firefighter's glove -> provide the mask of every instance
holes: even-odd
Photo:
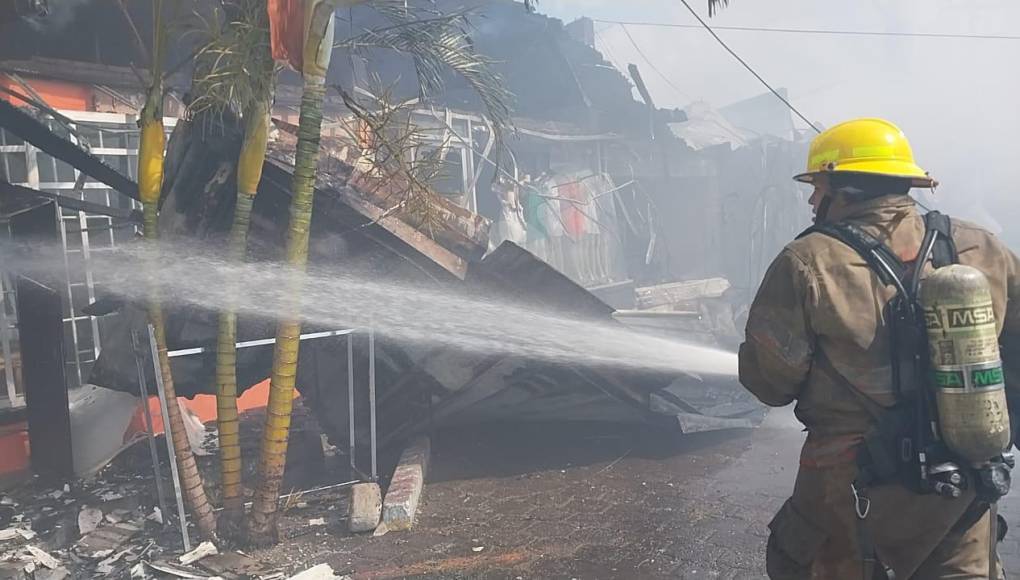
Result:
[[[1011,484],[1011,462],[1000,459],[983,466],[977,470],[978,479],[977,490],[978,498],[989,503],[993,503],[1008,494]]]

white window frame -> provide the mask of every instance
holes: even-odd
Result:
[[[84,304],[76,304],[75,289],[85,288],[85,295],[90,303],[95,300],[97,281],[91,263],[91,253],[116,248],[116,240],[112,217],[87,212],[60,210],[60,236],[64,253],[66,308],[62,318],[65,325],[70,325],[72,344],[66,346],[65,362],[74,384],[83,385],[85,378],[82,367],[97,360],[101,350],[98,319],[81,313]],[[34,189],[71,193],[80,174],[78,170],[72,168],[74,180],[41,182],[40,177],[39,162],[57,162],[30,144],[26,142],[21,145],[0,145],[0,153],[25,153],[27,180],[15,184]],[[137,115],[60,110],[72,123],[117,125],[116,131],[137,131]],[[5,364],[5,372],[0,375],[0,380],[6,388],[0,390],[0,408],[7,406],[19,407],[24,405],[24,397],[16,392],[12,364]],[[138,152],[137,148],[103,147],[104,130],[99,129],[99,143],[90,143],[90,151],[96,155],[130,157],[129,177],[133,178]],[[10,324],[5,313],[0,308],[0,347],[7,362],[14,351]],[[101,203],[112,207],[118,194],[102,183],[88,181],[83,184],[82,195],[87,190],[106,190]],[[84,262],[85,281],[71,281],[71,257],[79,254]],[[78,324],[88,320],[88,331],[92,336],[92,348],[81,349]],[[11,298],[14,290],[8,275],[0,279],[0,292],[5,288],[9,291],[0,296],[0,301]],[[105,232],[99,232],[90,238],[90,219],[93,224],[100,220],[99,228],[107,228]],[[177,118],[164,118],[164,125],[169,133],[176,124]],[[96,235],[109,237],[104,240],[104,248],[92,247]],[[140,209],[141,205],[136,201],[131,201],[132,208]],[[68,248],[72,239],[79,248]],[[73,236],[80,236],[80,246],[76,241]],[[69,224],[77,228],[69,231]]]

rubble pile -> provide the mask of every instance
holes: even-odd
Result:
[[[285,561],[272,563],[212,542],[199,543],[192,529],[192,550],[185,552],[172,496],[167,498],[169,514],[160,509],[146,445],[135,445],[91,480],[49,489],[38,480],[0,494],[0,579],[54,580],[97,577],[133,579],[216,578],[227,580],[284,580],[310,566],[307,562]],[[285,538],[342,533],[346,528],[347,487],[334,485],[284,494],[281,533]],[[328,571],[312,568],[309,578],[342,578]],[[215,455],[201,457],[205,473],[214,473]],[[310,480],[307,462],[298,461],[294,472]],[[249,448],[246,455],[254,459],[256,450]],[[170,473],[164,456],[163,474]],[[245,427],[257,422],[248,416]],[[165,481],[166,490],[172,490],[170,480]]]

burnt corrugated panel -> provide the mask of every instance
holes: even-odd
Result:
[[[525,249],[510,241],[506,241],[480,261],[470,266],[469,275],[471,281],[505,296],[543,306],[564,314],[572,314],[580,317],[610,320],[614,309],[590,292]]]

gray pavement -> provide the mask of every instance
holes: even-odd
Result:
[[[764,551],[768,522],[792,489],[803,435],[789,408],[771,412],[762,428],[682,436],[624,428],[509,426],[441,433],[434,441],[433,463],[414,531],[380,537],[340,537],[328,534],[282,545],[292,560],[308,563],[330,562],[339,573],[352,575],[354,579],[409,578],[448,579],[629,579],[690,578],[748,579],[764,577]],[[1008,567],[1020,571],[1020,502],[1015,495],[1003,501],[1002,512],[1016,528],[1001,551]]]

